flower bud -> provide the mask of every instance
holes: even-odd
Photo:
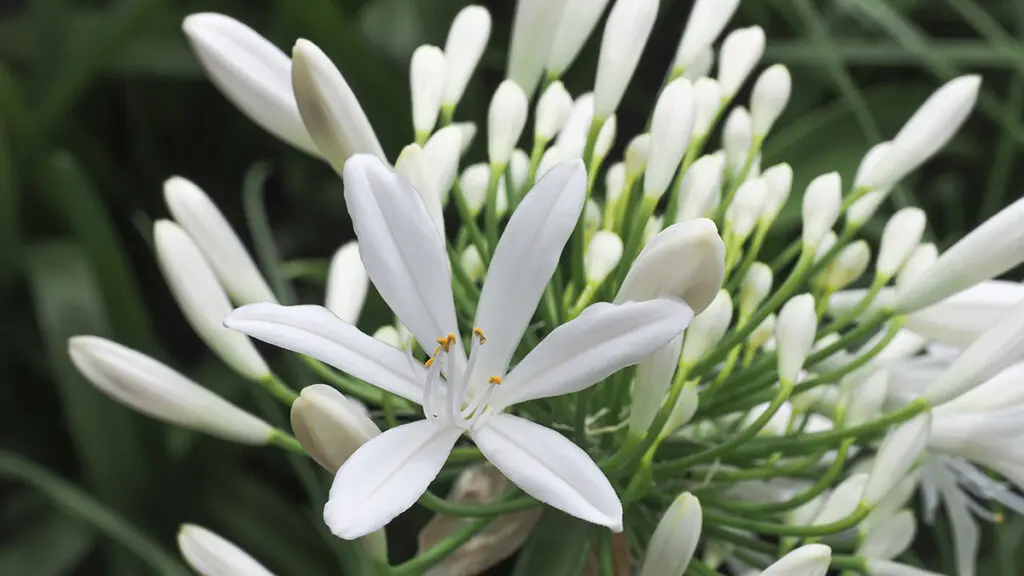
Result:
[[[321,49],[307,40],[299,39],[294,46],[292,56],[292,87],[301,117],[311,138],[324,157],[339,174],[343,172],[345,162],[351,155],[362,153],[372,154],[385,161],[385,156],[370,122],[355,95],[340,72]]]
[[[724,263],[725,247],[713,222],[705,218],[672,225],[658,233],[644,248],[633,262],[615,298],[616,303],[631,301],[644,301],[663,296],[673,296],[681,299],[691,307],[695,314],[699,314],[716,298],[724,277]]]
[[[838,241],[838,236],[833,231],[829,230],[818,244],[816,248],[813,261],[816,263],[820,261],[835,245]]]
[[[356,325],[363,307],[369,284],[368,276],[360,257],[357,241],[350,241],[338,249],[333,256],[329,267],[326,285],[325,307],[345,322]]]
[[[303,389],[291,406],[290,419],[295,437],[310,456],[322,467],[333,475],[358,448],[380,434],[380,430],[361,408],[334,388],[323,384],[314,384]]]
[[[684,492],[673,501],[660,520],[649,542],[639,576],[658,576],[682,574],[686,571],[698,544],[702,527],[702,511],[699,500],[688,492]]]
[[[604,122],[595,141],[593,152],[593,159],[592,168],[597,165],[606,158],[614,143],[617,127],[617,118],[615,114],[611,114]]]
[[[164,198],[170,212],[179,225],[193,238],[224,288],[237,303],[241,304],[265,301],[276,302],[275,297],[244,246],[226,219],[209,197],[198,186],[183,178],[175,176],[164,182]]]
[[[202,576],[274,576],[271,572],[250,555],[234,544],[220,536],[200,526],[191,524],[182,524],[177,539],[180,552],[190,567]]]
[[[778,371],[780,381],[787,384],[794,384],[813,345],[817,326],[814,298],[809,294],[801,294],[790,299],[780,310],[775,332],[776,343],[778,350]]]
[[[747,342],[750,349],[756,350],[765,345],[774,334],[777,322],[777,318],[775,314],[769,314],[761,323],[750,335]]]
[[[866,563],[866,573],[872,576],[944,576],[939,573],[892,561],[886,560],[877,560],[869,559]]]
[[[507,80],[500,84],[491,101],[488,116],[488,155],[491,165],[505,166],[523,131],[528,111],[528,103],[526,95],[517,83]]]
[[[880,522],[873,523],[870,529],[863,538],[858,546],[856,555],[862,558],[881,560],[888,560],[903,555],[913,542],[916,535],[917,524],[912,510],[904,509]]]
[[[838,522],[852,515],[856,510],[863,494],[868,475],[864,473],[850,475],[834,489],[824,503],[821,509],[813,521],[811,525],[820,526]]]
[[[848,225],[859,228],[872,217],[881,204],[887,197],[892,187],[873,189],[851,204],[846,214]],[[882,142],[872,147],[864,156],[859,166],[855,177],[854,188],[857,189],[866,187],[865,181],[879,161],[889,153],[892,142]]]
[[[154,226],[154,240],[157,256],[162,273],[179,307],[202,340],[235,371],[251,380],[259,380],[269,375],[269,369],[248,338],[223,326],[223,321],[232,311],[232,305],[209,265],[194,242],[181,227],[167,220],[158,220]]]
[[[643,232],[642,239],[642,245],[645,246],[650,243],[653,238],[661,231],[663,221],[662,216],[656,215],[649,218]]]
[[[603,230],[595,233],[588,246],[584,262],[584,268],[588,283],[600,284],[613,271],[620,261],[623,250],[623,243],[619,236],[613,232],[607,230]]]
[[[637,365],[632,394],[632,403],[628,422],[630,435],[637,438],[643,438],[647,432],[666,398],[667,393],[680,359],[683,337],[680,335],[663,348],[644,359]]]
[[[667,85],[659,97],[652,116],[652,128],[648,158],[644,180],[644,197],[659,198],[667,191],[687,149],[693,129],[694,117],[694,102],[692,86],[688,80],[679,78]]]
[[[693,138],[705,138],[709,132],[721,106],[721,92],[717,81],[707,77],[701,77],[693,82],[694,111]]]
[[[373,333],[373,338],[397,348],[402,348],[403,344],[401,336],[398,331],[394,326],[386,325],[381,327]]]
[[[682,73],[691,68],[700,55],[707,52],[724,29],[735,12],[739,4],[739,0],[697,0],[693,5],[673,62],[673,73]]]
[[[931,243],[925,243],[917,246],[906,262],[897,274],[896,285],[901,286],[918,278],[938,259],[938,251],[935,245]]]
[[[536,180],[540,180],[545,175],[556,166],[566,161],[582,158],[572,150],[556,145],[547,149],[538,164],[536,176]]]
[[[679,197],[680,201],[676,217],[676,222],[683,222],[709,216],[713,213],[719,201],[724,168],[724,163],[721,156],[711,155],[706,155],[697,159],[686,172],[680,185]]]
[[[68,348],[69,356],[76,367],[96,388],[116,401],[152,418],[229,441],[252,445],[263,445],[268,443],[274,431],[270,425],[236,406],[162,363],[141,353],[106,339],[94,336],[75,336],[69,339]]]
[[[831,550],[828,546],[820,544],[806,544],[790,552],[761,572],[760,576],[825,576],[831,561]]]
[[[724,100],[730,100],[734,97],[753,69],[763,56],[766,38],[763,30],[758,26],[735,30],[728,35],[723,42],[719,54],[718,78]]]
[[[594,97],[593,93],[585,93],[575,99],[567,121],[555,140],[555,146],[567,150],[567,158],[582,158],[594,115]]]
[[[794,411],[792,403],[787,401],[782,404],[777,412],[772,416],[764,427],[758,433],[759,436],[781,436],[786,434],[793,416]],[[765,402],[756,406],[749,411],[743,423],[744,428],[750,427],[767,412],[770,406],[770,402]]]
[[[434,130],[440,110],[445,78],[445,54],[439,47],[428,45],[421,45],[413,52],[410,65],[410,82],[412,101],[413,126],[418,138],[427,136]]]
[[[624,162],[618,162],[611,166],[606,173],[605,178],[606,209],[611,209],[618,201],[624,191],[626,176],[626,168]]]
[[[838,218],[842,200],[842,184],[838,172],[832,172],[817,177],[809,184],[805,192],[802,208],[803,227],[802,232],[802,241],[804,245],[814,247],[818,245],[827,233],[831,230]]]
[[[459,186],[460,190],[471,216],[477,216],[487,201],[487,189],[490,181],[491,167],[485,163],[478,163],[470,166],[465,169],[459,179]],[[504,177],[498,181],[497,200],[497,211],[499,216],[503,215],[507,207],[508,198]]]
[[[759,177],[767,184],[768,192],[760,220],[769,224],[774,221],[782,210],[788,200],[792,186],[793,172],[789,164],[781,163],[764,170]]]
[[[984,282],[967,289],[923,310],[913,313],[907,317],[907,328],[934,341],[943,343],[960,348],[966,348],[984,333],[1010,314],[1014,306],[1024,300],[1024,285],[1016,282],[994,280]]]
[[[845,409],[845,425],[850,426],[855,426],[873,419],[881,414],[888,392],[888,386],[889,372],[883,368],[877,368],[866,379],[851,387],[844,393],[844,397],[841,401]]]
[[[743,183],[738,189],[732,202],[726,210],[725,218],[728,228],[740,243],[746,240],[753,230],[763,209],[768,192],[767,186],[763,180],[757,178]]]
[[[214,13],[196,13],[184,18],[182,27],[192,48],[208,76],[221,93],[254,122],[278,138],[303,151],[316,156],[321,155],[302,122],[290,85],[291,62],[285,53],[246,25],[225,15]]]
[[[483,276],[486,271],[486,267],[478,250],[475,245],[471,245],[463,251],[460,257],[460,261],[463,268],[470,280],[477,283]]]
[[[690,67],[683,72],[682,76],[694,83],[697,79],[708,77],[715,60],[715,53],[713,48],[709,48],[699,53]]]
[[[756,138],[763,138],[770,130],[787,105],[791,94],[792,82],[788,69],[783,64],[776,64],[766,69],[760,76],[754,85],[750,104],[753,129],[753,133]]]
[[[678,430],[690,422],[696,414],[699,407],[698,380],[688,380],[683,386],[680,394],[671,412],[659,437],[663,439],[673,434]]]
[[[866,271],[871,259],[871,251],[866,241],[858,240],[841,249],[835,259],[827,265],[821,275],[821,282],[825,289],[831,292],[839,290],[855,281]],[[821,252],[826,242],[822,242],[817,251]]]
[[[508,78],[520,86],[526,95],[532,95],[543,73],[547,60],[550,55],[566,8],[567,0],[519,0],[516,4],[515,14],[507,63]]]
[[[803,526],[810,525],[812,521],[816,518],[824,505],[826,500],[829,495],[826,491],[816,495],[814,498],[800,506],[786,513],[785,518],[786,524],[794,526]]]
[[[473,73],[484,51],[491,32],[491,16],[483,6],[471,5],[462,9],[455,17],[449,30],[444,48],[445,62],[445,73],[442,105],[453,108],[458,104]]]
[[[461,137],[461,154],[464,156],[471,146],[477,132],[476,124],[472,122],[456,122],[451,125],[455,127],[459,130]]]
[[[977,227],[946,251],[923,273],[915,280],[897,288],[895,307],[899,313],[906,314],[931,305],[980,282],[997,276],[1019,265],[1024,259],[1024,226],[1019,225],[1024,219],[1024,199],[1019,199]]]
[[[530,158],[523,149],[516,148],[513,151],[509,161],[508,172],[512,187],[516,194],[520,196],[528,191],[524,189],[529,176],[530,164]]]
[[[752,123],[750,115],[744,107],[738,105],[730,113],[723,128],[722,144],[726,157],[726,167],[731,178],[738,178],[745,165],[752,146]]]
[[[863,184],[874,189],[888,189],[931,157],[949,141],[967,118],[974,106],[981,83],[980,75],[968,75],[956,78],[948,82],[929,97],[900,130],[884,154],[864,176]]]
[[[458,169],[460,160],[463,134],[458,127],[452,125],[440,129],[433,134],[423,146],[423,152],[433,178],[434,189],[440,199],[442,206],[447,204],[450,192],[458,173]]]
[[[733,304],[729,293],[725,290],[720,290],[717,296],[705,310],[696,315],[686,330],[682,351],[682,363],[692,365],[701,359],[707,351],[713,348],[724,335],[732,319],[733,311]]]
[[[773,283],[773,273],[770,267],[762,262],[755,262],[750,266],[743,279],[740,290],[739,309],[740,318],[749,318],[771,291]]]
[[[425,153],[419,145],[413,144],[404,147],[394,165],[395,170],[408,181],[418,193],[432,221],[439,232],[443,243],[445,239],[444,229],[445,231],[442,200],[435,187],[436,179],[432,173]]]
[[[632,78],[657,16],[659,0],[617,0],[608,15],[602,39],[596,75],[594,95],[594,114],[596,118],[605,118],[617,110],[628,83]]]
[[[549,85],[540,97],[537,103],[535,125],[535,138],[541,142],[547,142],[554,138],[565,125],[569,118],[573,105],[573,99],[561,82],[556,81]]]
[[[920,241],[926,225],[926,213],[919,208],[909,207],[900,210],[891,217],[884,228],[881,240],[876,269],[878,275],[885,278],[890,278],[898,272],[910,257]]]
[[[931,414],[925,413],[905,422],[889,432],[879,447],[864,490],[863,501],[869,505],[874,505],[884,498],[913,466],[926,447],[931,425]]]
[[[609,0],[564,0],[564,8],[560,16],[557,31],[553,36],[553,44],[547,59],[546,69],[551,76],[560,77],[576,58],[601,16]]]
[[[630,141],[626,147],[624,155],[624,160],[626,171],[626,180],[630,181],[634,179],[645,172],[648,162],[651,144],[651,134],[645,133],[635,137]]]

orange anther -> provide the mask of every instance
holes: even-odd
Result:
[[[502,378],[496,375],[489,378],[488,383],[494,385],[498,385],[502,384]]]

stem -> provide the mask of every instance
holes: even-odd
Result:
[[[296,439],[284,431],[276,428],[271,431],[269,439],[269,443],[291,452],[305,456],[308,454]]]
[[[713,218],[714,222],[721,222],[724,217],[726,211],[733,200],[739,188],[745,180],[754,163],[764,141],[764,137],[755,137],[739,174],[730,181],[728,191],[723,197],[717,208]]]
[[[870,287],[864,297],[852,308],[842,315],[835,319],[818,334],[818,338],[838,331],[847,326],[863,315],[874,301],[881,290],[888,282],[890,278],[876,275]]]
[[[756,533],[784,536],[811,537],[819,537],[839,533],[856,526],[869,514],[872,508],[868,504],[861,502],[851,515],[841,520],[828,524],[813,526],[797,526],[759,521],[727,515],[711,510],[704,510],[704,520],[713,523],[758,532]]]
[[[504,499],[496,502],[481,504],[461,504],[443,499],[428,491],[424,493],[418,501],[419,504],[436,513],[452,516],[467,517],[491,517],[526,510],[540,504],[530,496],[524,496],[513,499]]]
[[[273,396],[286,405],[290,406],[299,395],[294,390],[282,381],[279,377],[272,373],[269,373],[257,382]]]
[[[412,576],[421,574],[430,568],[438,564],[472,538],[478,531],[482,529],[491,521],[493,517],[480,517],[467,522],[454,531],[446,538],[442,540],[423,553],[400,565],[391,568],[390,576]]]
[[[491,256],[493,256],[493,251],[496,246],[499,234],[498,225],[499,221],[498,210],[498,190],[501,177],[507,165],[491,164],[490,169],[490,176],[486,193],[485,216],[485,227],[488,244],[491,249]]]

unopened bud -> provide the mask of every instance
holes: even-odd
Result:
[[[662,92],[653,111],[650,150],[644,180],[644,196],[651,198],[660,198],[668,189],[686,151],[693,129],[695,111],[692,86],[688,80],[681,78],[672,81]]]
[[[507,65],[509,79],[516,82],[528,95],[532,95],[542,75],[556,38],[565,8],[566,0],[520,0],[516,5]]]
[[[735,195],[732,202],[727,209],[725,217],[728,228],[741,244],[752,233],[761,215],[768,192],[767,186],[763,180],[758,178],[741,184]]]
[[[811,525],[820,526],[838,522],[852,515],[856,510],[861,500],[868,477],[866,473],[858,473],[848,477],[836,487],[825,501],[820,511],[813,521]]]
[[[618,108],[626,88],[634,73],[655,21],[659,5],[659,0],[617,0],[608,15],[602,39],[595,82],[595,98],[594,113],[596,118],[606,118]]]
[[[463,133],[457,126],[450,125],[435,132],[423,146],[423,152],[433,178],[434,189],[439,196],[442,206],[447,204],[450,192],[458,175],[458,169],[462,152],[461,152]]]
[[[718,77],[724,99],[729,100],[733,98],[763,55],[766,40],[764,31],[757,25],[749,28],[737,29],[730,33],[723,42],[719,54]]]
[[[816,247],[826,234],[831,230],[838,218],[842,200],[842,186],[841,179],[838,173],[832,172],[816,177],[808,186],[805,192],[802,208],[803,227],[802,232],[802,243],[807,246]]]
[[[673,64],[673,70],[681,73],[690,69],[700,55],[707,52],[726,26],[739,5],[739,0],[697,0],[693,5],[677,50]]]
[[[931,243],[917,245],[910,257],[897,274],[896,285],[901,286],[918,278],[938,259],[938,251],[935,245]]]
[[[757,350],[766,344],[774,335],[777,322],[777,318],[775,314],[769,314],[751,334],[748,340],[748,345],[751,350]]]
[[[804,362],[812,349],[817,327],[817,319],[814,300],[810,294],[803,294],[792,298],[780,310],[775,332],[775,336],[778,353],[778,372],[780,381],[791,385],[795,383]]]
[[[791,94],[792,82],[788,69],[783,64],[776,64],[766,69],[760,76],[754,86],[750,103],[754,137],[761,138],[767,135],[773,125],[787,105]]]
[[[890,278],[898,272],[910,257],[918,245],[924,232],[927,219],[924,211],[914,207],[908,207],[896,212],[889,220],[884,228],[881,240],[876,269],[878,275],[885,278]]]
[[[310,456],[322,467],[333,475],[358,448],[380,434],[380,430],[359,406],[332,387],[322,384],[314,384],[303,389],[291,406],[290,419],[295,437]]]
[[[644,437],[662,406],[680,359],[683,336],[680,335],[663,348],[644,359],[637,366],[634,381],[629,421],[629,431],[632,436],[639,438]]]
[[[732,319],[733,311],[732,299],[727,291],[721,289],[715,298],[704,311],[695,316],[686,331],[682,351],[682,363],[692,365],[698,361],[722,339]]]
[[[561,82],[556,81],[549,85],[540,97],[537,103],[535,125],[535,138],[541,142],[548,142],[558,134],[566,124],[573,106],[573,99]]]
[[[486,267],[478,250],[475,245],[471,245],[462,252],[460,258],[460,262],[466,274],[473,283],[478,282],[483,276],[486,271]]]
[[[640,572],[638,576],[659,576],[681,574],[685,573],[699,542],[702,528],[702,510],[699,500],[689,492],[685,492],[676,498],[665,512],[658,524],[650,540]]]
[[[866,270],[870,263],[871,257],[871,251],[866,241],[858,240],[841,249],[835,259],[826,266],[820,277],[821,284],[830,292],[839,290],[856,281]],[[819,253],[825,244],[823,241],[819,248]]]
[[[715,61],[715,53],[714,49],[709,47],[698,55],[691,66],[681,75],[692,82],[708,76]]]
[[[498,166],[505,166],[523,131],[528,113],[528,100],[522,88],[517,83],[510,80],[506,80],[500,84],[491,101],[488,116],[488,157],[491,164]]]
[[[788,200],[792,186],[793,178],[793,171],[788,163],[779,163],[761,172],[760,178],[768,185],[768,192],[761,217],[761,221],[769,224],[774,221],[782,210]]]
[[[867,505],[873,505],[885,497],[913,466],[926,447],[931,425],[931,415],[926,412],[900,425],[888,433],[879,447],[864,491],[863,500]]]
[[[442,102],[444,106],[454,108],[460,101],[471,77],[484,51],[491,32],[491,16],[485,8],[475,5],[471,5],[462,9],[455,17],[449,30],[444,48],[445,62],[445,75]]]
[[[742,105],[732,109],[723,127],[722,144],[726,157],[726,168],[731,178],[738,178],[745,165],[753,143],[752,121],[749,113]]]
[[[373,338],[397,348],[403,348],[403,343],[402,338],[397,329],[393,326],[386,324],[373,333]]]
[[[369,284],[367,273],[360,257],[357,241],[350,241],[337,250],[332,258],[329,268],[326,286],[325,307],[345,322],[356,325],[363,307]]]
[[[701,77],[693,82],[694,111],[693,134],[693,139],[702,139],[707,136],[722,104],[721,99],[721,91],[716,80],[706,77]]]
[[[637,136],[632,139],[626,147],[624,155],[624,159],[626,171],[626,179],[631,180],[644,173],[647,167],[651,144],[651,134],[645,133]]]
[[[873,523],[871,528],[861,540],[856,553],[858,557],[876,560],[889,560],[905,553],[913,542],[916,535],[917,523],[913,511],[908,509],[904,509],[879,522]]]
[[[594,118],[594,93],[585,93],[576,98],[566,123],[556,138],[554,147],[565,149],[568,157],[582,158],[584,153],[592,122]]]
[[[396,172],[405,178],[413,187],[420,197],[432,221],[439,232],[443,242],[445,238],[442,199],[436,188],[436,179],[428,163],[428,159],[420,146],[415,143],[404,147],[394,165]]]
[[[588,246],[584,261],[584,270],[589,283],[600,284],[613,271],[618,264],[623,252],[623,243],[619,236],[613,232],[607,230],[603,230],[595,233]]]
[[[749,317],[770,293],[773,285],[773,273],[770,266],[762,262],[755,262],[748,269],[741,285],[739,303],[739,314],[741,319]]]
[[[606,209],[611,209],[618,201],[624,191],[626,176],[626,168],[624,162],[618,162],[609,167],[605,177]]]
[[[557,31],[553,36],[553,41],[547,61],[546,68],[549,74],[556,77],[560,76],[574,61],[599,20],[609,0],[564,0],[564,8],[560,16]]]
[[[523,149],[516,148],[511,155],[508,168],[508,172],[512,188],[515,193],[520,196],[528,192],[524,188],[529,177],[530,163],[530,158]]]
[[[274,575],[255,559],[236,545],[220,536],[198,525],[185,524],[180,527],[177,539],[179,550],[189,566],[202,576],[272,576]]]
[[[870,149],[862,159],[857,171],[854,182],[854,189],[867,188],[871,190],[851,204],[846,214],[846,218],[850,225],[858,228],[871,218],[888,195],[892,186],[881,188],[872,188],[865,183],[877,164],[889,153],[892,142],[881,142]]]
[[[849,426],[854,426],[876,418],[881,412],[888,393],[888,386],[889,372],[883,368],[877,368],[865,379],[856,385],[851,387],[844,395],[842,403],[845,408],[845,423]]]
[[[790,552],[761,572],[760,576],[825,576],[831,561],[831,550],[828,546],[820,544],[806,544]]]
[[[617,118],[615,114],[611,114],[604,122],[595,141],[593,152],[593,161],[598,164],[606,158],[614,143],[617,129]],[[592,166],[597,165],[592,163]]]
[[[487,191],[490,181],[492,167],[485,163],[478,163],[470,166],[465,169],[459,179],[459,188],[471,216],[477,216],[487,201]],[[497,202],[497,211],[499,215],[503,214],[507,206],[507,193],[503,178],[498,181]]]
[[[440,111],[445,79],[445,54],[439,47],[428,45],[422,45],[413,52],[410,65],[410,85],[411,89],[413,125],[418,139],[427,137],[434,129]]]
[[[697,159],[686,172],[680,185],[679,196],[680,200],[679,207],[676,217],[678,223],[709,216],[713,213],[719,202],[722,181],[724,174],[724,162],[721,156],[715,155],[706,155]]]

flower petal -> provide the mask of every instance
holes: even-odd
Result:
[[[512,216],[495,250],[478,303],[475,323],[486,335],[488,342],[477,351],[473,382],[484,381],[491,376],[504,374],[512,355],[520,340],[558,263],[561,252],[577,223],[585,198],[586,174],[581,160],[562,164],[549,172],[524,198]]]
[[[981,283],[971,287],[938,303],[908,316],[906,328],[927,337],[932,340],[963,348],[967,346],[1008,313],[1013,306],[1024,299],[1024,285],[1014,282],[996,280]]]
[[[260,340],[298,353],[314,357],[342,371],[382,389],[417,403],[422,401],[422,384],[425,380],[425,370],[416,362],[411,362],[405,353],[398,349],[363,333],[357,328],[341,320],[324,307],[312,305],[286,306],[270,303],[259,303],[239,307],[225,321],[226,326]]]
[[[334,535],[346,539],[354,539],[378,530],[414,504],[437,476],[455,443],[461,435],[461,430],[453,427],[441,427],[428,420],[421,420],[390,429],[362,446],[339,470],[331,487],[329,500],[324,509],[324,520]]]
[[[387,304],[421,344],[429,348],[435,340],[451,332],[458,332],[447,259],[441,238],[422,201],[412,185],[374,156],[360,154],[352,157],[346,164],[344,170],[345,198],[359,244],[361,257],[370,279]]]
[[[584,389],[623,368],[636,363],[664,347],[674,338],[684,331],[694,315],[690,307],[678,300],[662,298],[643,302],[630,302],[619,305],[600,303],[589,306],[579,317],[555,329],[510,372],[502,385],[496,392],[496,404],[505,406],[530,400],[571,393]]]
[[[622,506],[614,489],[596,464],[585,451],[553,430],[516,416],[500,414],[490,418],[484,426],[472,433],[472,437],[485,457],[509,479],[524,491],[538,500],[584,520],[609,527],[616,531],[622,530]]]

